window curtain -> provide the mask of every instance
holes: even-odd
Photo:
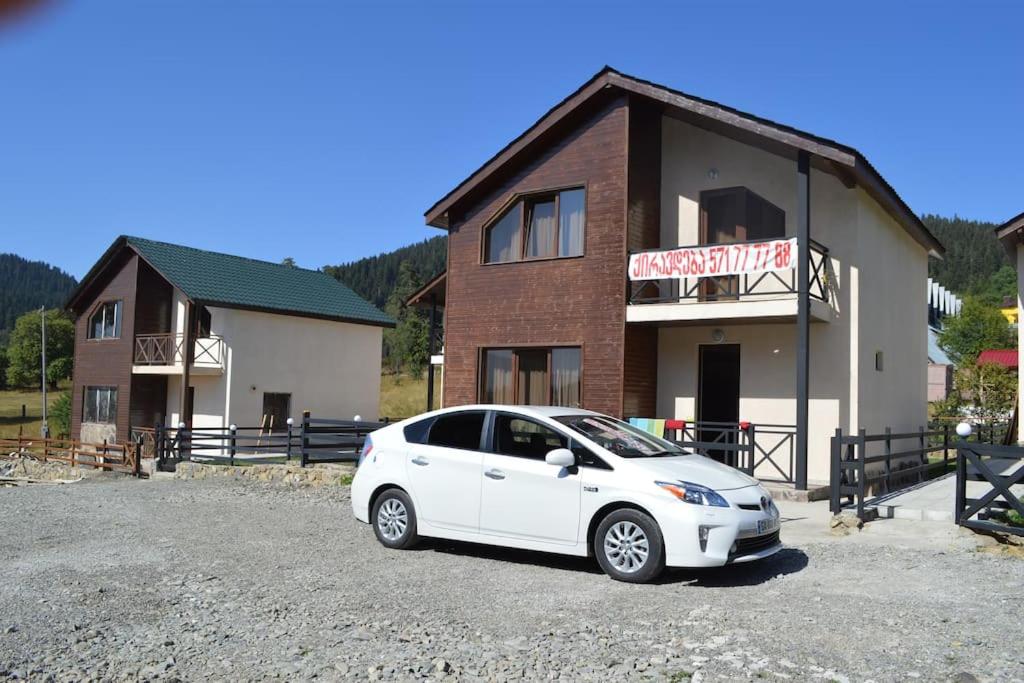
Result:
[[[516,205],[496,223],[488,229],[487,263],[515,261],[521,258],[520,205]]]
[[[555,212],[555,203],[553,201],[534,204],[530,212],[530,220],[527,247],[527,258],[544,257],[552,257],[556,255],[556,234],[557,226]]]
[[[543,350],[518,351],[519,369],[519,382],[517,400],[518,405],[548,405],[547,351]]]
[[[484,384],[483,401],[487,403],[510,404],[514,402],[513,364],[513,353],[509,350],[490,350],[485,353]]]
[[[559,256],[578,256],[583,254],[584,246],[585,200],[585,191],[581,189],[562,192],[559,198],[559,221],[560,227]]]
[[[552,371],[552,405],[567,407],[581,407],[580,377],[581,353],[579,348],[560,348],[552,350],[552,359],[551,363]]]

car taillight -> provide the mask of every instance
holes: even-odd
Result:
[[[357,466],[361,465],[365,459],[372,452],[373,446],[372,439],[368,435],[365,440],[357,462]]]

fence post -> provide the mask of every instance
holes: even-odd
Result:
[[[831,466],[830,489],[830,510],[834,515],[840,512],[841,462],[841,451],[842,429],[837,427],[834,435],[831,440]]]
[[[949,459],[948,455],[949,445],[949,425],[947,422],[943,427],[943,474],[948,473],[948,469]]]
[[[891,465],[892,443],[891,435],[893,430],[888,425],[885,429],[885,439],[884,443],[885,449],[885,462],[884,460],[885,471],[884,482],[885,492],[888,493],[890,489],[892,467]]]
[[[857,465],[857,498],[856,505],[858,518],[864,521],[864,503],[866,495],[866,466],[865,462],[866,452],[866,430],[862,427],[858,433],[858,439],[856,447],[855,454]]]
[[[234,423],[229,426],[230,433],[229,442],[229,464],[234,467],[235,461],[237,438],[237,427]]]
[[[144,436],[140,434],[134,444],[133,449],[133,453],[132,474],[138,479],[141,475],[141,453],[143,449],[143,442]]]
[[[956,472],[955,515],[954,522],[958,525],[962,525],[962,519],[965,506],[966,490],[966,464],[962,449],[968,446],[965,440],[961,440],[957,445]]]
[[[286,457],[286,462],[290,462],[292,455],[293,426],[294,420],[290,417],[286,420],[287,430]]]
[[[918,441],[919,445],[920,467],[918,480],[921,482],[925,481],[928,473],[928,468],[926,467],[928,460],[928,454],[926,448],[925,428],[920,425]]]
[[[304,468],[307,466],[308,460],[309,436],[308,429],[309,429],[310,411],[303,411],[303,417],[301,437],[301,443],[300,466]]]
[[[162,423],[158,423],[155,425],[154,436],[154,456],[157,462],[157,468],[156,466],[153,471],[157,471],[164,461],[165,435],[164,427]]]
[[[750,476],[754,476],[754,472],[756,453],[755,442],[756,444],[756,425],[753,423],[748,423],[746,428],[747,438],[748,467],[747,472]]]

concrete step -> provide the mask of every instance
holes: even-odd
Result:
[[[784,500],[798,502],[809,502],[829,499],[829,490],[828,484],[814,483],[809,483],[807,490],[797,490],[792,483],[765,481],[761,481],[762,484],[769,492],[775,500]]]

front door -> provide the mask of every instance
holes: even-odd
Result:
[[[567,545],[575,545],[579,532],[581,478],[577,468],[562,468],[547,464],[544,458],[549,451],[567,446],[568,439],[549,427],[519,415],[508,413],[495,413],[493,425],[493,444],[490,452],[485,454],[483,462],[480,525],[481,534],[534,540]]]
[[[483,456],[481,441],[486,413],[482,411],[468,411],[443,414],[436,418],[429,429],[425,443],[414,445],[408,452],[406,468],[419,518],[436,527],[461,531],[478,532],[479,526],[481,491],[480,479]]]
[[[739,421],[740,375],[740,346],[736,344],[717,344],[699,346],[699,364],[697,417],[699,422],[713,424],[702,427],[696,437],[703,442],[736,443],[737,434],[718,427],[713,423],[727,423],[735,427]],[[709,449],[708,456],[732,465],[736,464],[736,452],[723,449]]]

